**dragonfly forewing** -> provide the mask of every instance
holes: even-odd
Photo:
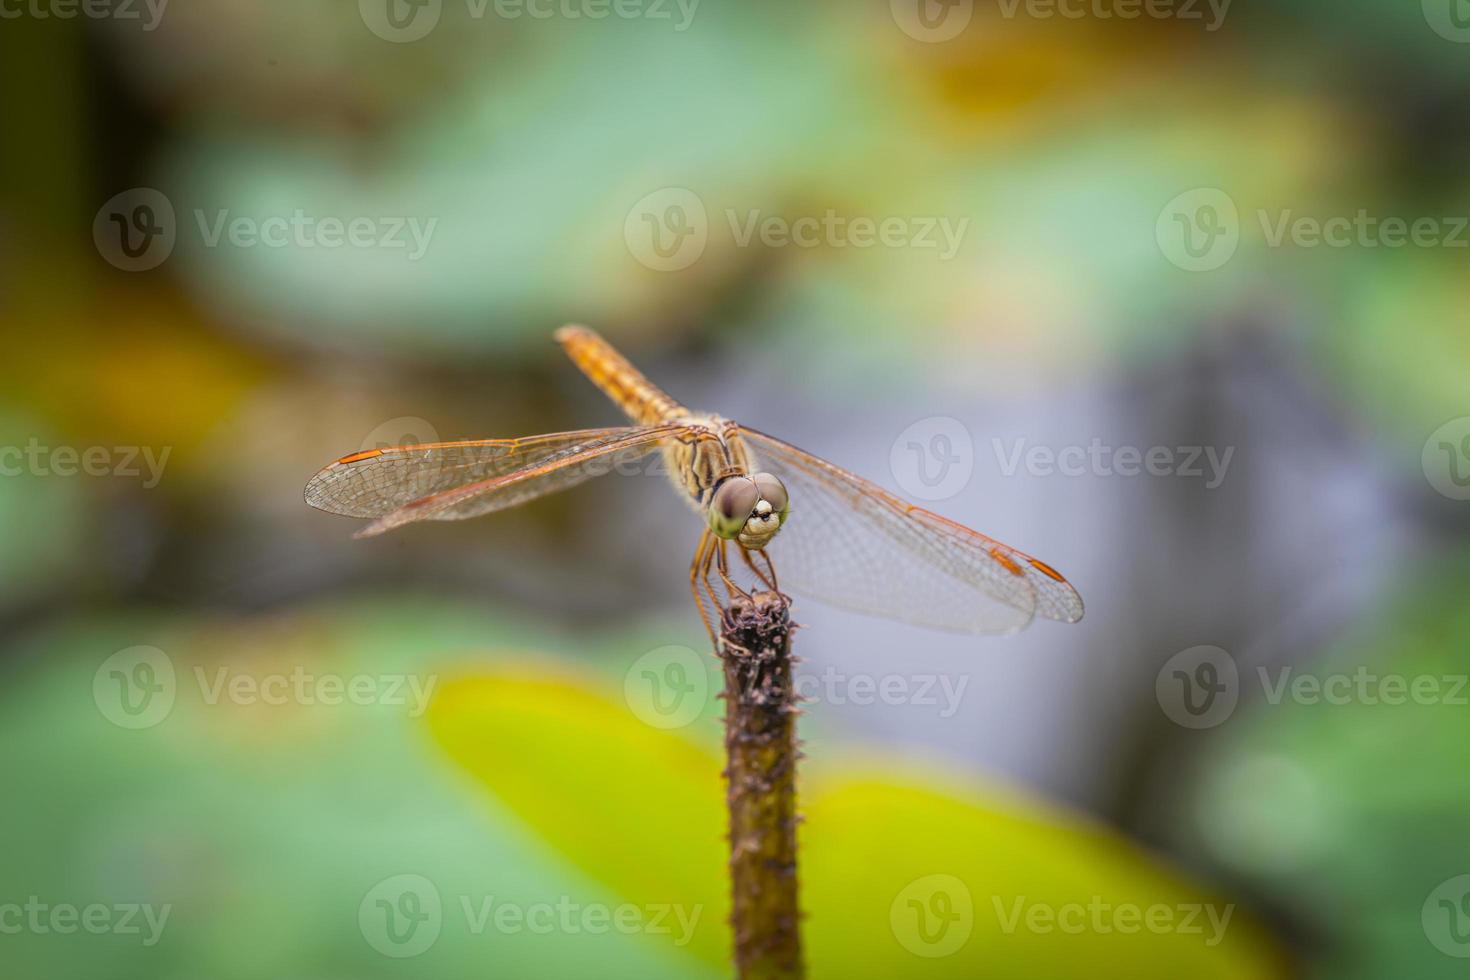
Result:
[[[950,631],[969,633],[1008,633],[1022,628],[1036,615],[1069,622],[1082,618],[1081,598],[1059,573],[1028,555],[899,498],[867,480],[761,432],[743,428],[742,434],[761,465],[783,479],[790,491],[791,515],[768,548],[784,588],[846,609]]]
[[[422,520],[459,520],[511,507],[568,488],[613,470],[617,462],[640,458],[689,429],[684,423],[671,423],[551,434],[521,439],[439,444],[367,451],[345,457],[320,471],[307,487],[306,500],[315,507],[335,513],[376,519],[357,536],[375,535],[410,522]]]

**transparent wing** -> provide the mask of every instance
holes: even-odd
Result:
[[[306,486],[305,499],[313,507],[338,514],[376,519],[356,536],[371,536],[417,520],[459,520],[499,510],[568,488],[612,470],[619,463],[645,455],[689,428],[683,423],[587,430],[514,439],[432,444],[366,451],[346,456],[319,471]]]
[[[755,458],[751,465],[773,472],[788,486],[790,517],[768,547],[782,589],[858,612],[964,633],[1006,633],[1022,628],[1036,615],[1072,623],[1083,616],[1082,598],[1062,576],[1044,563],[986,536],[905,501],[854,474],[763,433],[743,428],[742,433]]]
[[[320,470],[305,487],[306,503],[319,509],[341,515],[364,518],[378,518],[414,500],[480,480],[506,475],[581,445],[597,443],[632,432],[632,428],[620,427],[559,433],[516,439],[499,439],[415,445],[362,451],[345,456]]]

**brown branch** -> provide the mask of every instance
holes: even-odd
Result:
[[[797,893],[795,772],[798,755],[795,733],[796,699],[792,681],[791,631],[788,600],[777,592],[760,592],[748,598],[736,596],[723,611],[720,650],[725,676],[727,770],[733,904],[731,920],[738,976],[743,980],[802,977]]]

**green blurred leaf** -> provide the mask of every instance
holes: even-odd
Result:
[[[810,967],[814,976],[972,976],[1034,978],[1038,976],[1251,978],[1283,975],[1272,948],[1240,908],[1196,889],[1121,838],[1030,803],[991,801],[936,778],[924,784],[871,762],[832,769],[813,759],[802,783],[804,823],[801,869]],[[429,713],[434,733],[448,752],[556,849],[629,901],[683,903],[706,908],[690,950],[715,967],[729,961],[724,919],[728,909],[720,757],[712,747],[681,733],[656,729],[582,681],[499,674],[447,682]],[[1197,915],[1200,935],[1167,928],[1126,934],[1122,906],[1157,915]],[[949,930],[938,918],[923,926],[920,909],[970,908]],[[1049,910],[1068,919],[1066,926],[1026,925]],[[1209,908],[1224,925],[1219,933],[1210,925]]]

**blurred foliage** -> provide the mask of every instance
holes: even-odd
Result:
[[[718,729],[709,714],[686,733],[658,731],[610,696],[646,640],[635,634],[612,645],[599,668],[579,667],[568,649],[509,617],[473,612],[449,602],[399,600],[300,609],[288,618],[185,617],[138,613],[100,618],[35,633],[17,647],[21,665],[0,697],[0,747],[11,805],[0,811],[0,833],[28,844],[7,858],[6,893],[172,906],[162,942],[145,947],[136,936],[27,934],[7,937],[7,965],[18,975],[281,977],[317,962],[361,976],[450,975],[493,966],[511,975],[610,976],[720,976],[728,941]],[[1113,834],[1018,798],[988,798],[936,772],[855,755],[805,764],[802,878],[813,976],[1070,975],[1249,978],[1279,976],[1270,947],[1242,909],[1236,907],[1218,946],[1191,935],[1005,933],[996,902],[1167,905],[1226,901],[1199,890]],[[578,905],[677,904],[700,912],[687,947],[670,936],[475,930],[459,902],[555,903],[563,894]],[[436,692],[424,719],[413,704],[258,703],[209,694],[221,678],[289,672],[300,663],[314,676],[413,676]],[[378,881],[400,874],[420,874],[435,885],[444,903],[442,930],[432,948],[410,961],[378,956],[355,928],[358,905]],[[178,681],[173,709],[157,724],[134,732],[116,728],[92,700],[93,674],[114,651],[140,639],[166,652]],[[906,949],[890,916],[906,885],[940,871],[965,883],[973,899],[973,935],[952,955],[923,960]]]
[[[1156,906],[1225,905],[1227,901],[1197,890],[1115,835],[1027,801],[986,797],[922,766],[859,758],[810,760],[803,766],[800,879],[809,970],[814,977],[976,976],[1028,978],[1045,976],[1260,978],[1286,975],[1256,925],[1236,907],[1221,937],[1176,932],[1032,931],[1007,919],[1020,907]],[[634,901],[675,901],[708,910],[690,950],[716,970],[727,960],[725,845],[708,831],[726,820],[720,786],[708,777],[722,765],[717,742],[654,729],[581,679],[559,679],[539,669],[534,676],[469,677],[446,684],[429,715],[439,741],[548,843],[617,893]],[[957,949],[919,937],[904,896],[942,871],[957,911]]]
[[[0,611],[11,613],[46,596],[48,592],[83,576],[86,563],[86,540],[91,519],[84,498],[87,490],[74,479],[9,476],[0,480],[0,539],[6,543],[0,550]],[[0,410],[0,444],[22,448],[33,438],[38,446],[61,441],[35,416]]]
[[[4,871],[5,899],[172,905],[161,943],[145,948],[139,936],[23,933],[4,937],[7,976],[281,978],[317,968],[365,977],[466,974],[488,968],[506,975],[668,977],[701,975],[644,936],[473,932],[459,900],[530,904],[569,896],[578,903],[617,905],[619,898],[565,859],[536,844],[530,830],[493,805],[440,754],[411,705],[252,702],[208,695],[221,676],[287,674],[300,664],[313,676],[415,676],[423,686],[457,664],[543,663],[542,644],[523,624],[442,602],[397,600],[303,609],[287,617],[194,617],[142,612],[93,617],[37,632],[15,645],[13,670],[0,699],[0,771],[6,772],[6,806],[0,809],[0,833],[27,846],[10,850]],[[358,928],[358,905],[376,882],[410,871],[434,882],[444,898],[444,930],[431,950],[414,960],[394,960],[374,952]],[[142,640],[166,652],[175,669],[178,693],[171,713],[154,726],[131,732],[114,726],[92,701],[93,675],[111,654]]]
[[[1297,673],[1404,678],[1408,684],[1434,682],[1434,696],[1397,695],[1404,703],[1353,698],[1346,703],[1285,701],[1245,712],[1227,725],[1229,737],[1203,760],[1189,797],[1196,817],[1175,826],[1199,828],[1200,840],[1215,860],[1255,891],[1272,895],[1321,957],[1313,976],[1349,980],[1405,975],[1427,980],[1464,976],[1464,964],[1427,942],[1422,911],[1438,885],[1470,869],[1463,814],[1470,803],[1470,773],[1463,764],[1463,748],[1470,736],[1470,688],[1465,682],[1470,646],[1470,608],[1462,600],[1470,558],[1420,570],[1424,588],[1401,598],[1382,619],[1368,623]]]

